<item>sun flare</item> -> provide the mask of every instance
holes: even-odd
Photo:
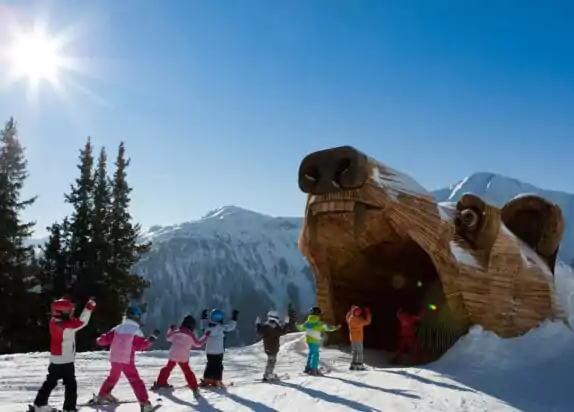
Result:
[[[26,78],[31,84],[36,84],[45,79],[54,85],[58,80],[58,75],[63,63],[63,58],[60,53],[57,41],[46,34],[41,32],[34,32],[29,34],[21,33],[15,40],[9,51],[9,56],[14,76],[18,78]]]

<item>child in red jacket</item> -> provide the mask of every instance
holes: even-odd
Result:
[[[417,356],[419,355],[418,349],[416,344],[415,325],[422,317],[422,311],[415,315],[409,314],[403,311],[401,307],[397,311],[397,318],[399,319],[400,329],[398,348],[395,354],[391,360],[391,362],[395,362],[399,355],[408,352]]]
[[[61,378],[65,388],[63,412],[68,412],[76,411],[77,395],[77,384],[75,374],[75,333],[88,324],[92,313],[96,306],[95,301],[91,298],[87,303],[79,318],[75,318],[73,314],[75,306],[68,298],[61,298],[53,302],[51,306],[51,318],[49,323],[50,339],[50,362],[46,379],[36,396],[34,403],[34,412],[50,412],[54,409],[47,405],[51,393]]]

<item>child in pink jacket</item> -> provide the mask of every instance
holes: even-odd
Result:
[[[110,331],[100,336],[97,340],[98,345],[103,346],[110,346],[110,355],[111,369],[108,376],[101,386],[99,393],[90,403],[95,404],[117,403],[118,399],[114,397],[111,393],[118,381],[122,373],[126,376],[141,406],[141,412],[153,411],[153,407],[149,401],[148,393],[144,384],[140,377],[135,364],[135,352],[145,350],[149,348],[157,338],[160,332],[156,330],[153,335],[146,339],[143,334],[140,328],[140,322],[142,314],[142,310],[137,306],[130,306],[126,312],[125,318],[124,322],[114,328]]]
[[[166,340],[172,343],[169,353],[169,361],[161,370],[157,379],[152,388],[152,389],[171,388],[172,386],[168,384],[168,380],[171,373],[176,364],[178,364],[184,375],[187,383],[194,393],[195,397],[199,396],[198,382],[195,375],[191,369],[189,363],[190,350],[194,347],[200,347],[204,345],[210,334],[209,330],[200,338],[196,337],[193,331],[196,325],[196,321],[193,316],[189,315],[184,318],[179,329],[172,325],[166,334]]]

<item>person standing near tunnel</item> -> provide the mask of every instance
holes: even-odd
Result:
[[[397,311],[397,317],[399,321],[400,329],[398,348],[391,360],[391,363],[395,363],[399,356],[405,353],[408,353],[417,357],[420,355],[416,342],[415,324],[422,318],[422,311],[416,314],[410,314],[404,311],[401,306]]]
[[[365,367],[363,363],[364,351],[364,347],[363,343],[364,339],[364,335],[363,331],[364,327],[370,324],[372,319],[372,315],[370,310],[367,306],[364,311],[360,306],[353,305],[345,317],[348,325],[352,354],[352,359],[350,367],[350,370],[365,370]]]

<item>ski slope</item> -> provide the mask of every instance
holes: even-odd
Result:
[[[277,384],[258,383],[265,361],[261,343],[238,349],[230,349],[226,355],[224,378],[235,383],[226,392],[203,391],[204,400],[197,402],[188,389],[181,389],[163,393],[160,411],[171,412],[196,411],[255,411],[259,412],[324,410],[333,411],[429,411],[517,411],[564,412],[574,410],[574,393],[571,388],[571,372],[574,368],[574,334],[563,324],[547,323],[523,337],[504,341],[475,327],[440,361],[426,368],[385,368],[383,364],[364,372],[348,372],[349,354],[336,349],[322,348],[322,364],[333,371],[324,377],[314,377],[301,374],[306,354],[306,345],[300,333],[284,336],[277,371],[290,374],[290,379]],[[0,411],[5,412],[22,412],[33,399],[46,374],[47,358],[45,352],[0,356]],[[77,360],[79,403],[85,402],[99,387],[108,371],[107,352],[79,353]],[[150,351],[138,354],[137,363],[143,379],[150,385],[166,361],[167,351]],[[115,406],[81,407],[78,411],[139,412],[137,402]],[[121,399],[136,401],[127,382],[123,377],[113,393]],[[204,365],[204,353],[196,350],[191,357],[192,368],[200,375]],[[52,395],[51,404],[60,407],[63,400],[63,387],[59,386]],[[170,383],[183,387],[184,383],[180,370],[175,369]],[[151,401],[156,401],[158,396],[151,392]]]
[[[349,371],[349,351],[322,347],[321,363],[332,372],[322,377],[309,376],[301,373],[305,363],[307,350],[303,334],[295,333],[283,337],[276,373],[290,375],[290,379],[274,384],[258,383],[266,361],[261,342],[246,347],[228,349],[224,361],[224,380],[235,383],[224,392],[203,390],[204,400],[197,402],[189,389],[179,389],[171,393],[163,392],[161,412],[203,411],[252,411],[261,412],[284,411],[358,411],[362,412],[383,411],[451,412],[478,411],[574,412],[574,392],[572,388],[574,365],[574,332],[562,322],[545,322],[538,328],[518,338],[504,340],[476,326],[437,362],[422,368],[402,368],[386,366],[379,353],[366,353],[366,362],[373,369],[363,372]],[[48,353],[0,355],[0,412],[25,412],[44,379],[48,363]],[[108,371],[107,352],[78,353],[76,363],[79,403],[85,402],[98,390]],[[570,324],[574,322],[574,273],[566,265],[558,265],[555,278],[558,295],[569,316]],[[147,384],[151,385],[167,359],[167,351],[138,352],[136,360],[140,373]],[[133,400],[133,403],[101,407],[100,412],[139,412],[139,407],[126,380],[122,378],[113,393],[122,400]],[[203,351],[193,351],[191,358],[192,368],[200,378],[205,363]],[[63,400],[63,386],[58,386],[51,396],[51,405],[61,407]],[[181,373],[176,367],[169,382],[177,386],[185,386]],[[91,407],[80,407],[79,412],[96,411]],[[159,397],[150,392],[152,403]]]

